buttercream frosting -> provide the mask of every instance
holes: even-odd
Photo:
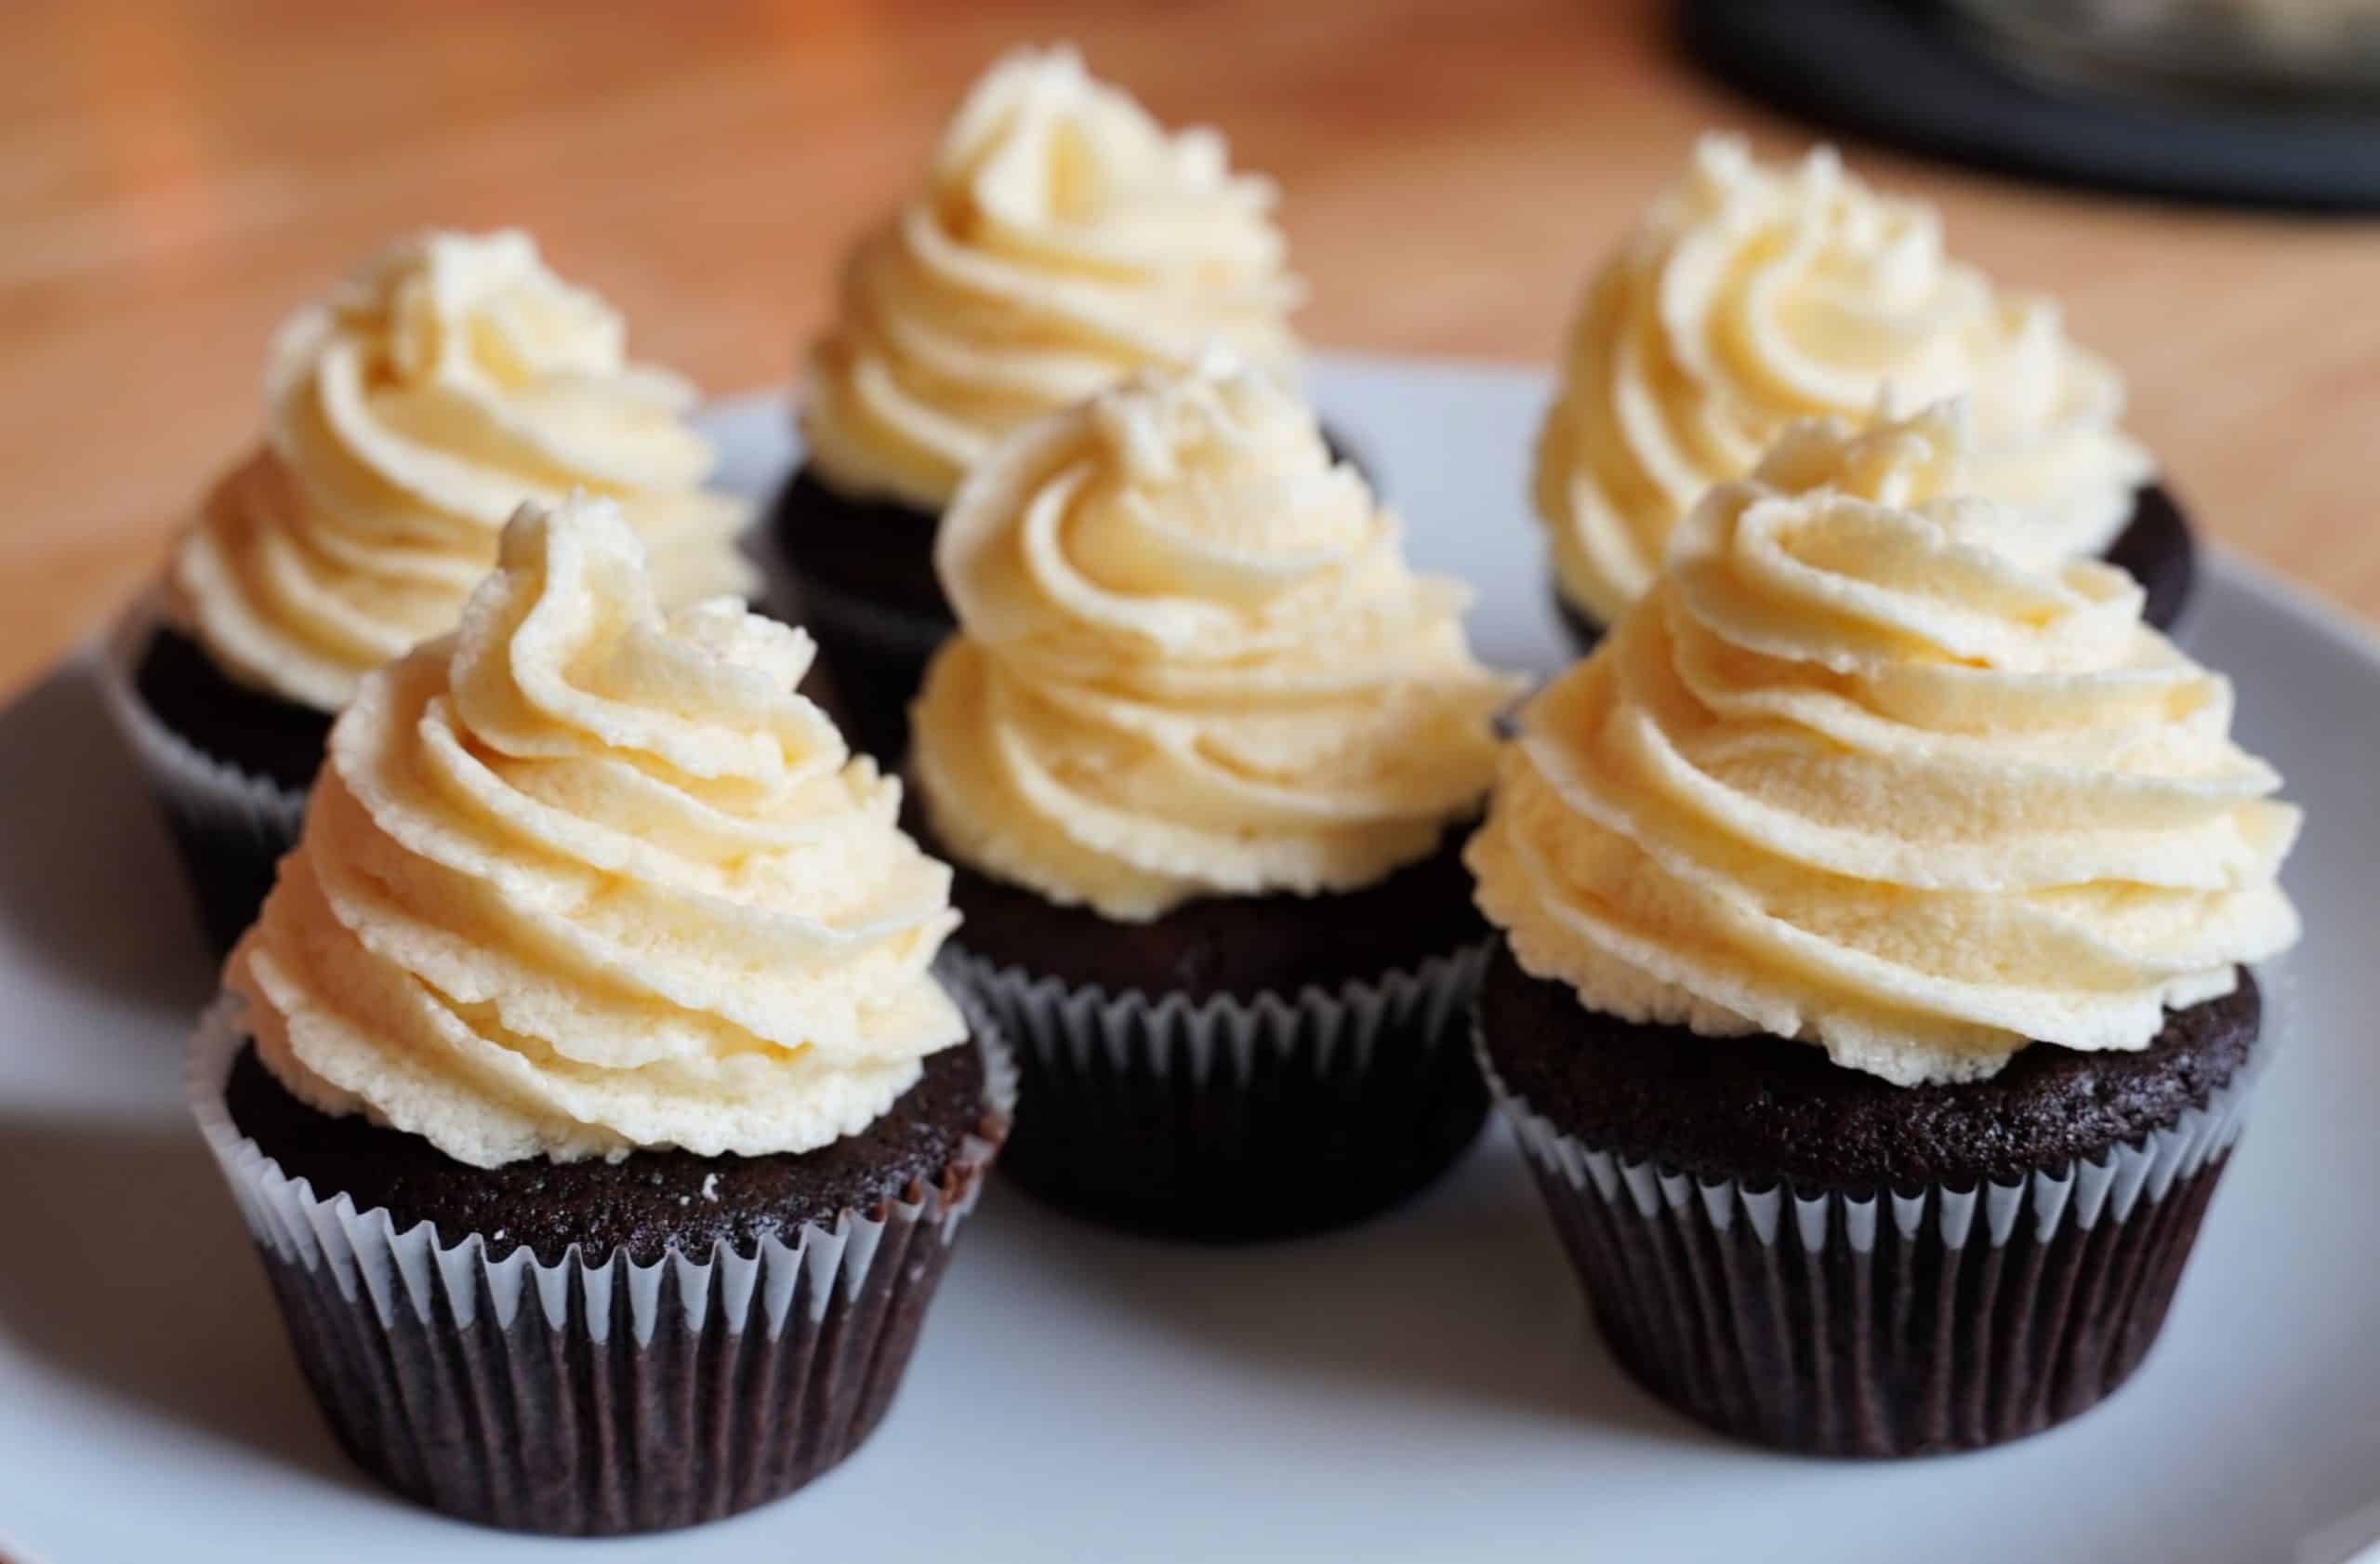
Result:
[[[1832,149],[1820,148],[1788,171],[1761,167],[1738,138],[1705,136],[1687,170],[1591,282],[1566,348],[1558,392],[1539,437],[1533,491],[1564,594],[1605,625],[1650,586],[1673,527],[1712,484],[1745,475],[1788,422],[1808,417],[1864,418],[1888,391],[1903,411],[1951,394],[1966,398],[1971,417],[1970,491],[2023,506],[2029,519],[2008,547],[2037,565],[2103,551],[2123,526],[2153,464],[2121,428],[2125,391],[2116,371],[2069,339],[2054,300],[2002,288],[1945,255],[1939,216],[1926,205],[1881,196],[1845,171]]]
[[[1333,463],[1309,410],[1265,371],[1219,361],[1184,376],[1147,374],[1026,430],[975,471],[942,523],[936,563],[961,629],[932,665],[913,719],[915,775],[941,842],[973,867],[1118,921],[1146,921],[1197,895],[1320,894],[1367,885],[1432,851],[1448,825],[1474,812],[1493,773],[1492,715],[1515,687],[1472,657],[1460,620],[1470,593],[1452,580],[1414,575],[1400,554],[1401,527],[1350,465]]]
[[[2161,1031],[2166,1012],[2230,991],[2239,967],[2287,948],[2299,924],[2275,877],[2301,823],[2271,768],[2230,742],[2233,688],[2139,622],[2142,590],[2112,565],[2078,560],[2037,569],[1999,547],[2020,521],[2005,506],[1958,495],[1958,419],[1940,407],[1854,433],[1833,423],[1794,427],[1751,479],[1721,485],[1687,516],[1660,580],[1597,649],[1531,702],[1502,763],[1489,819],[1467,849],[1481,904],[1529,974],[1572,985],[1587,1007],[1633,1022],[1682,1023],[1708,1035],[1764,1031],[1823,1045],[1837,1063],[1906,1084],[1988,1077],[2031,1040],[2084,1050],[2138,1050]]]
[[[588,500],[552,511],[527,504],[502,535],[500,567],[471,596],[457,629],[367,677],[337,723],[299,842],[227,970],[265,1066],[305,1103],[421,1134],[453,1159],[483,1167],[541,1155],[561,1161],[671,1146],[707,1154],[800,1152],[860,1131],[919,1078],[922,1058],[967,1033],[929,964],[954,924],[948,874],[897,828],[901,786],[850,752],[829,721],[796,690],[813,656],[809,636],[716,598],[663,616],[639,542],[612,502]]]
[[[324,711],[343,708],[365,673],[422,640],[452,629],[467,597],[496,562],[500,527],[524,498],[551,504],[578,490],[613,498],[646,544],[665,603],[750,591],[757,577],[734,542],[747,518],[743,503],[701,486],[717,461],[712,447],[684,421],[695,392],[679,377],[626,359],[624,322],[597,298],[555,277],[525,233],[427,232],[401,240],[283,327],[272,347],[267,378],[268,434],[263,446],[217,484],[178,548],[169,574],[173,612],[231,676]]]
[[[922,510],[942,511],[966,471],[1005,436],[1144,367],[1187,369],[1210,340],[1287,371],[1297,352],[1288,319],[1302,290],[1286,270],[1284,240],[1269,217],[1276,194],[1269,181],[1232,170],[1223,137],[1203,126],[1170,135],[1128,95],[1091,77],[1071,47],[1012,52],[978,82],[944,132],[922,189],[854,248],[842,274],[836,321],[813,351],[801,413],[808,457],[829,483],[854,497],[889,497]]]

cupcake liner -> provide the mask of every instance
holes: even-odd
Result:
[[[1464,1022],[1487,958],[1485,944],[1332,990],[1309,986],[1293,996],[1184,998],[1074,986],[956,949],[952,966],[1017,1046],[1024,1106],[1002,1168],[1051,1204],[1135,1230],[1218,1241],[1285,1236],[1346,1224],[1394,1203],[1435,1179],[1476,1137],[1488,1098],[1464,1047]]]
[[[1615,1358],[1650,1392],[1724,1433],[1795,1451],[1833,1455],[1894,1456],[1978,1448],[2036,1432],[2084,1412],[2128,1378],[2155,1340],[2202,1216],[2237,1137],[2269,1041],[2210,1100],[2137,1144],[2006,1184],[1844,1196],[1703,1179],[1594,1146],[1559,1129],[1507,1088],[1475,1038],[1478,1064],[1520,1144]]]
[[[501,1254],[478,1232],[445,1241],[428,1221],[399,1232],[386,1208],[359,1211],[350,1198],[291,1177],[232,1121],[224,1095],[231,1067],[246,1040],[234,996],[209,1009],[192,1044],[187,1084],[192,1111],[258,1245],[302,1369],[340,1443],[359,1465],[407,1497],[448,1514],[506,1529],[580,1535],[657,1531],[721,1518],[788,1494],[844,1458],[872,1432],[892,1398],[962,1219],[973,1209],[1016,1101],[1016,1073],[1006,1046],[979,1012],[970,1014],[985,1058],[985,1120],[935,1184],[871,1213],[845,1209],[831,1225],[805,1224],[793,1238],[766,1237],[748,1256],[721,1242],[702,1254],[671,1248],[648,1266],[615,1253],[597,1264],[574,1246],[554,1265],[522,1245]]]
[[[803,623],[818,644],[820,659],[842,704],[842,726],[853,738],[853,747],[890,766],[899,763],[908,743],[907,709],[920,689],[930,658],[955,629],[949,618],[915,613],[869,602],[797,573],[795,591]]]
[[[139,662],[158,624],[158,604],[153,592],[133,604],[109,634],[99,657],[99,683],[112,721],[126,739],[165,816],[193,891],[205,933],[218,956],[227,952],[252,921],[271,884],[279,858],[298,842],[307,797],[209,754],[164,723],[142,700],[135,683]]]

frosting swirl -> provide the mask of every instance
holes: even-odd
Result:
[[[750,590],[757,577],[734,543],[747,516],[741,502],[701,487],[716,462],[713,449],[683,421],[695,394],[680,378],[626,361],[624,323],[599,299],[546,271],[529,236],[509,231],[481,236],[429,232],[397,243],[279,331],[267,375],[268,434],[264,447],[218,484],[179,544],[169,575],[173,609],[228,673],[291,700],[329,711],[344,707],[365,673],[424,639],[452,629],[467,597],[496,561],[498,530],[524,498],[556,503],[577,489],[614,498],[647,546],[665,603]]]
[[[1564,593],[1606,625],[1651,584],[1672,528],[1711,485],[1745,475],[1789,421],[1812,417],[1864,418],[1888,391],[1903,407],[1963,394],[1972,410],[1971,492],[2026,509],[2025,535],[2006,545],[2035,565],[2103,551],[2122,529],[2152,463],[2120,427],[2125,392],[2117,372],[2068,339],[2054,301],[2002,289],[1944,255],[1939,217],[1924,204],[1882,198],[1846,172],[1831,149],[1819,148],[1790,172],[1760,168],[1739,139],[1705,136],[1687,172],[1591,283],[1567,346],[1560,390],[1540,434],[1533,489]]]
[[[1224,139],[1208,127],[1170,135],[1129,96],[1091,77],[1071,47],[1010,54],[978,82],[944,133],[922,191],[856,247],[842,274],[838,320],[813,351],[801,419],[809,457],[838,489],[940,512],[967,471],[1003,437],[1142,368],[1188,369],[1209,340],[1225,341],[1250,359],[1288,369],[1297,351],[1287,320],[1302,291],[1285,270],[1285,243],[1268,216],[1276,196],[1269,181],[1231,171]]]
[[[1817,423],[1792,429],[1752,479],[1718,487],[1683,523],[1665,575],[1595,652],[1533,700],[1502,764],[1488,822],[1467,849],[1481,905],[1530,974],[1572,984],[1587,1006],[1634,1022],[1684,1023],[1707,1035],[1763,1031],[1821,1043],[1836,1062],[1905,1084],[1986,1077],[2031,1040],[2083,1050],[2138,1050],[2161,1031],[2165,1012],[2229,991],[2238,968],[2293,944],[2298,920],[2274,877],[2301,823],[2271,768],[2231,744],[2232,687],[2138,621],[2141,590],[2112,565],[2076,560],[2039,572],[1998,550],[2010,517],[1994,503],[1954,497],[1956,421],[1940,409],[1855,434]]]
[[[919,1077],[922,1056],[965,1037],[964,1021],[928,967],[958,917],[948,907],[949,875],[896,828],[901,787],[850,753],[830,722],[795,690],[813,654],[808,636],[716,598],[662,616],[636,539],[610,502],[587,500],[551,512],[527,504],[503,533],[499,570],[472,594],[458,629],[368,677],[336,726],[300,841],[228,968],[264,1063],[296,1096],[330,1114],[362,1112],[481,1167],[543,1154],[559,1161],[669,1146],[711,1155],[801,1151],[864,1129]]]
[[[1118,921],[1146,921],[1197,895],[1314,894],[1361,887],[1431,852],[1447,826],[1474,811],[1493,773],[1492,716],[1514,686],[1473,659],[1461,625],[1469,592],[1452,580],[1416,577],[1400,557],[1400,528],[1351,466],[1332,464],[1311,414],[1266,372],[1218,363],[1187,377],[1141,376],[1012,440],[971,478],[941,525],[936,563],[962,630],[936,657],[915,711],[915,774],[941,842],[976,868]]]

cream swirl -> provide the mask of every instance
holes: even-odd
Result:
[[[1751,480],[1720,486],[1687,517],[1661,580],[1593,655],[1533,700],[1502,765],[1489,819],[1468,850],[1482,906],[1528,973],[1573,985],[1587,1006],[1632,1021],[1684,1023],[1708,1034],[1765,1031],[1821,1043],[1835,1061],[1904,1084],[1986,1077],[2032,1040],[2083,1050],[2138,1050],[2161,1030],[2166,1011],[2229,991],[2238,968],[2292,944],[2298,921],[2275,876],[2300,827],[2272,769],[2229,741],[2232,688],[2138,621],[2141,590],[2112,565],[2076,560],[2039,572],[1998,550],[2010,517],[1991,501],[1905,497],[1939,489],[1958,430],[1938,411],[1852,436],[1836,425],[1795,428]]]
[[[1008,55],[974,87],[945,132],[922,191],[856,247],[842,274],[838,319],[814,350],[801,415],[809,457],[837,488],[940,512],[966,471],[1003,437],[1142,368],[1188,368],[1210,339],[1227,342],[1250,359],[1289,369],[1297,351],[1287,319],[1302,295],[1269,213],[1276,196],[1268,181],[1231,171],[1223,139],[1206,127],[1170,135],[1126,94],[1092,79],[1070,47]]]
[[[864,1129],[919,1077],[923,1056],[964,1038],[961,1016],[928,968],[952,926],[948,874],[897,829],[900,785],[849,753],[830,722],[795,691],[813,654],[807,636],[716,598],[662,616],[637,541],[609,502],[588,500],[551,513],[528,504],[503,533],[500,568],[471,596],[458,630],[369,676],[336,726],[301,839],[228,969],[265,1064],[296,1096],[334,1115],[355,1112],[427,1138],[450,1157],[483,1167],[538,1155],[565,1160],[656,1146],[747,1155],[805,1150]]]
[[[1474,660],[1461,626],[1469,593],[1452,580],[1415,577],[1400,556],[1400,528],[1350,466],[1332,464],[1311,414],[1265,371],[1218,364],[1185,377],[1144,376],[1018,435],[972,477],[943,523],[936,563],[962,630],[934,661],[915,712],[915,773],[937,835],[956,855],[986,871],[1118,921],[1146,921],[1196,895],[1339,892],[1371,882],[1432,851],[1447,826],[1474,810],[1493,774],[1492,716],[1514,687]]]
[[[365,673],[422,640],[452,629],[467,597],[496,562],[499,529],[524,498],[555,503],[577,489],[614,498],[646,544],[665,603],[750,590],[756,578],[734,542],[747,516],[739,501],[701,487],[716,462],[713,448],[683,421],[694,392],[678,377],[627,362],[623,322],[599,299],[549,272],[526,234],[509,232],[482,236],[430,232],[398,243],[281,329],[271,355],[266,446],[218,484],[178,547],[170,574],[174,611],[230,674],[294,701],[332,711],[344,706]]]
[[[2122,529],[2152,463],[2120,427],[2125,393],[2116,371],[2069,340],[2053,300],[1995,288],[1980,272],[1945,258],[1938,215],[1920,204],[1880,197],[1844,171],[1831,149],[1819,149],[1788,173],[1760,168],[1737,139],[1705,137],[1688,171],[1592,282],[1567,346],[1560,389],[1539,438],[1533,489],[1564,593],[1606,625],[1651,584],[1672,528],[1711,485],[1745,475],[1788,422],[1806,417],[1863,418],[1888,391],[1904,407],[1961,394],[1972,409],[1971,491],[2030,511],[2024,545],[2033,564],[2101,552]]]

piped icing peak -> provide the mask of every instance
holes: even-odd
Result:
[[[1902,408],[1959,395],[1971,404],[1970,490],[2029,510],[2029,559],[2035,565],[2102,551],[2120,532],[2152,464],[2121,428],[2124,391],[2116,371],[2069,340],[2053,300],[2003,289],[1945,254],[1939,216],[1926,205],[1881,196],[1846,171],[1831,149],[1820,147],[1792,169],[1763,168],[1735,137],[1704,136],[1685,172],[1591,282],[1566,349],[1559,391],[1539,438],[1534,491],[1565,595],[1606,625],[1651,584],[1671,530],[1710,485],[1745,475],[1788,423],[1809,417],[1863,418],[1888,391]]]
[[[1016,436],[972,476],[942,524],[936,563],[962,630],[936,658],[915,712],[915,772],[936,832],[952,852],[985,871],[1120,921],[1146,921],[1198,895],[1319,894],[1367,885],[1432,851],[1447,827],[1474,810],[1493,771],[1492,716],[1514,687],[1472,657],[1460,621],[1470,594],[1453,581],[1413,575],[1401,556],[1399,525],[1351,467],[1332,462],[1310,412],[1268,374],[1223,356],[1185,376],[1145,374]]]
[[[2175,1008],[2228,992],[2238,970],[2294,942],[2298,919],[2275,878],[2301,824],[2272,769],[2230,742],[2233,688],[2139,622],[2141,590],[2113,566],[2080,560],[2037,569],[2003,546],[2028,520],[1943,485],[1959,468],[1961,419],[1938,409],[1857,432],[1826,423],[1791,428],[1752,478],[1715,488],[1679,527],[1663,577],[1595,652],[1533,699],[1503,760],[1490,818],[1467,850],[1484,908],[1530,974],[1571,984],[1588,1007],[1634,1022],[1682,1023],[1708,1034],[1765,1031],[1822,1044],[1836,1062],[1905,1084],[1987,1077],[2031,1040],[2092,1051],[2144,1048]]]
[[[708,1154],[800,1152],[860,1131],[917,1080],[924,1055],[964,1038],[963,1020],[929,969],[957,917],[948,905],[949,875],[897,829],[900,785],[850,752],[826,717],[795,691],[813,656],[808,636],[716,598],[663,615],[638,541],[610,501],[579,500],[553,511],[527,504],[504,532],[498,569],[472,594],[458,629],[368,677],[336,726],[298,845],[227,970],[265,1064],[295,1095],[327,1113],[363,1112],[483,1167],[538,1155],[564,1160],[671,1146]]]
[[[288,699],[329,711],[344,706],[364,674],[421,640],[452,629],[468,595],[495,563],[499,528],[523,499],[552,503],[579,489],[612,497],[646,544],[665,602],[750,590],[757,578],[734,541],[747,517],[740,501],[703,489],[716,453],[685,421],[695,394],[680,378],[628,361],[624,323],[598,298],[550,273],[527,234],[428,232],[399,241],[287,323],[276,337],[267,374],[268,435],[265,446],[219,483],[178,547],[170,574],[174,609],[229,673]]]
[[[1287,321],[1302,290],[1286,270],[1285,243],[1269,217],[1276,196],[1269,181],[1232,171],[1223,137],[1207,127],[1170,134],[1128,95],[1091,77],[1070,46],[1008,54],[974,86],[945,129],[921,190],[854,249],[841,278],[837,320],[813,352],[801,415],[810,460],[840,489],[941,511],[966,471],[1002,438],[1143,368],[1187,369],[1209,339],[1224,339],[1249,358],[1287,369],[1298,351]]]

